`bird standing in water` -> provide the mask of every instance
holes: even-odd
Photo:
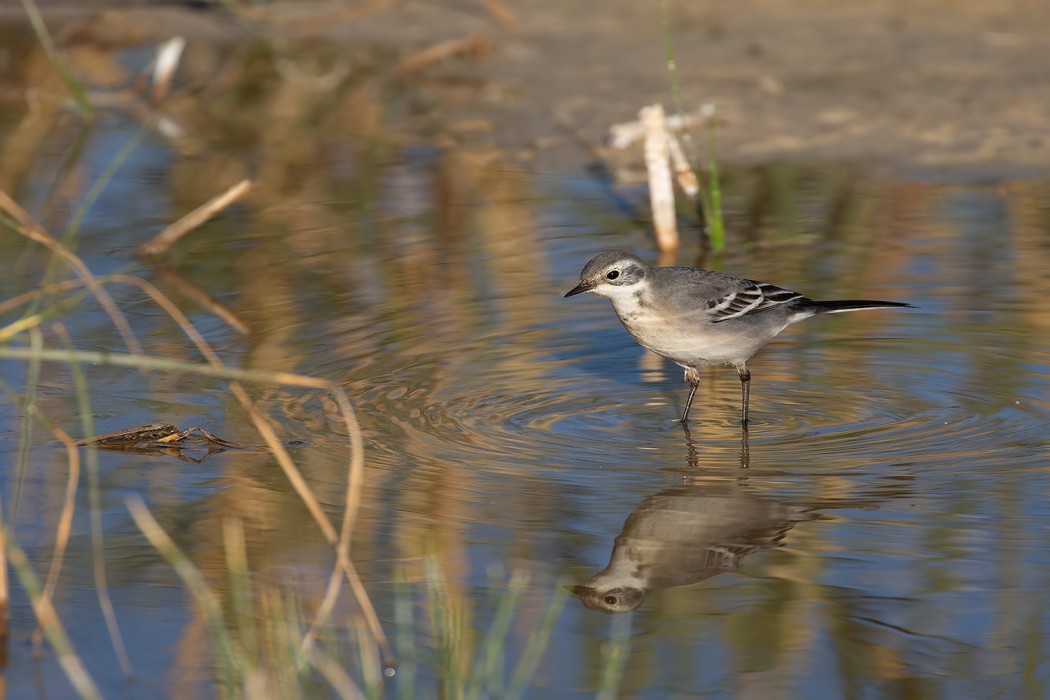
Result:
[[[907,303],[870,300],[813,301],[799,293],[770,284],[691,267],[651,267],[635,255],[621,251],[609,251],[592,258],[581,271],[579,284],[566,293],[565,298],[588,291],[609,298],[619,319],[631,336],[643,347],[682,366],[690,389],[681,422],[685,424],[700,381],[699,367],[715,364],[731,364],[736,368],[742,387],[741,423],[746,426],[749,419],[750,372],[745,364],[756,352],[788,326],[815,315],[878,308],[916,308]]]

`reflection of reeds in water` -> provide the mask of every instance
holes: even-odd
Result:
[[[427,555],[422,562],[422,571],[406,566],[399,567],[396,604],[399,611],[397,637],[404,653],[401,673],[405,674],[399,689],[407,697],[454,697],[469,700],[488,697],[519,698],[536,673],[567,597],[554,585],[549,594],[530,591],[528,573],[519,569],[506,578],[490,569],[489,588],[492,593],[486,604],[493,612],[479,634],[475,630],[476,604],[451,588],[439,559]],[[514,658],[508,649],[514,636],[520,637],[521,648],[513,667],[506,665]],[[425,601],[425,622],[414,617],[414,601]],[[429,648],[420,647],[421,638],[429,639]],[[424,686],[435,685],[433,690]]]
[[[344,576],[357,599],[372,639],[382,652],[382,664],[389,664],[391,655],[377,617],[349,556],[349,543],[360,497],[363,473],[363,445],[355,416],[343,389],[329,382],[285,373],[248,373],[241,378],[330,390],[351,441],[342,527],[337,531],[279,439],[273,427],[236,379],[228,387],[252,422],[334,552],[336,561],[323,599],[317,607],[310,628],[299,638],[305,654],[313,651],[316,630],[326,624],[343,585]],[[38,618],[72,684],[88,697],[97,697],[99,692],[71,646],[51,603],[69,536],[79,464],[78,450],[66,433],[42,416],[31,394],[22,398],[12,387],[6,387],[13,396],[21,398],[26,417],[43,421],[66,446],[70,462],[67,494],[57,528],[55,554],[47,586],[41,589],[10,527],[4,524],[4,538],[12,556],[11,561],[31,599]],[[43,244],[71,269],[108,312],[130,352],[96,357],[103,365],[113,359],[141,369],[163,370],[171,361],[144,355],[128,321],[103,285],[74,253],[52,237],[7,195],[0,193],[0,207],[10,218],[9,225],[30,240]],[[196,598],[212,628],[212,640],[219,658],[220,683],[227,689],[247,686],[251,678],[243,673],[245,665],[230,649],[230,643],[215,619],[219,613],[208,590],[194,568],[165,535],[144,505],[140,503],[129,506],[136,520],[151,541],[174,564]],[[67,361],[74,378],[87,434],[92,434],[89,389],[81,374],[78,355],[61,326],[56,326],[56,337],[68,350],[44,348],[41,329],[54,312],[46,303],[35,307],[30,315],[0,330],[0,337],[17,338],[28,335],[31,341],[22,347],[0,348],[0,356],[24,357],[34,369],[41,361]],[[115,650],[126,674],[132,674],[106,581],[96,450],[87,448],[92,541],[96,586]],[[185,316],[164,295],[144,281],[140,282],[162,309],[168,313],[208,362],[204,365],[183,364],[182,371],[238,375],[238,370],[228,368]],[[318,672],[331,675],[338,666],[321,659],[313,664]],[[36,370],[29,372],[30,386]]]
[[[65,242],[73,240],[83,214],[115,172],[115,164],[74,214],[66,238],[59,242],[9,197],[2,202],[14,228],[49,251],[49,267],[55,271],[36,292],[5,301],[6,312],[30,303],[31,314],[0,328],[0,339],[17,343],[0,349],[0,355],[23,360],[29,369],[21,398],[28,427],[34,420],[47,426],[66,446],[70,466],[48,585],[37,586],[11,529],[5,528],[13,565],[30,596],[46,634],[70,678],[84,696],[96,696],[89,671],[76,655],[51,604],[69,537],[81,455],[89,465],[96,585],[118,655],[131,675],[119,629],[120,610],[109,601],[99,503],[98,461],[94,448],[79,452],[61,427],[51,423],[33,393],[42,363],[95,363],[227,379],[244,417],[254,423],[269,452],[265,457],[247,454],[241,462],[246,472],[276,459],[335,557],[325,592],[317,596],[256,584],[245,548],[246,524],[273,520],[264,499],[236,505],[237,494],[228,494],[229,512],[251,516],[222,518],[222,556],[180,548],[144,503],[133,501],[128,505],[140,530],[177,571],[198,609],[186,632],[185,647],[199,646],[206,627],[212,657],[180,670],[214,666],[222,694],[309,695],[317,680],[304,681],[303,669],[319,675],[339,695],[375,694],[392,656],[347,551],[364,488],[362,446],[353,411],[338,384],[281,371],[299,360],[282,329],[296,327],[296,284],[291,280],[248,273],[238,282],[243,298],[265,300],[266,305],[224,318],[239,332],[251,331],[254,342],[244,370],[227,366],[162,290],[132,274],[96,277]],[[354,228],[363,260],[381,262],[394,285],[392,330],[407,341],[470,331],[477,319],[462,315],[456,300],[473,297],[475,277],[449,266],[447,278],[416,286],[450,247],[469,244],[460,239],[463,205],[483,182],[496,205],[480,213],[478,230],[488,251],[484,272],[505,306],[507,324],[537,322],[532,306],[515,301],[535,283],[538,252],[516,177],[490,177],[488,155],[461,158],[441,168],[434,197],[419,214],[438,209],[435,228],[420,246],[396,238],[408,228],[382,223],[383,216],[416,216],[398,212],[393,199],[385,210],[376,205],[389,172],[384,143],[390,137],[383,104],[351,78],[334,90],[318,91],[295,81],[264,83],[249,111],[220,84],[233,73],[219,73],[209,92],[194,96],[177,93],[130,139],[125,155],[161,121],[176,150],[191,158],[177,159],[172,168],[175,205],[183,209],[243,174],[243,154],[201,147],[200,114],[229,124],[227,111],[255,132],[244,141],[262,145],[252,209],[264,244],[230,262],[253,271],[286,262],[289,250],[304,255],[345,245],[347,228]],[[270,422],[240,385],[242,381],[326,391],[350,441],[341,526],[330,522],[314,492],[278,440]],[[508,698],[521,693],[535,670],[561,605],[557,594],[545,608],[510,678],[502,678],[505,630],[489,629],[475,652],[470,630],[433,617],[450,656],[425,673],[444,677],[449,690],[499,688]],[[169,342],[174,357],[148,356],[110,289],[115,283],[138,287],[173,319],[207,361],[199,364],[186,356],[185,343]],[[129,352],[85,352],[52,343],[50,321],[91,296],[104,306]],[[437,562],[427,569],[430,594],[467,610],[470,600],[437,580],[434,571],[461,582],[464,567],[455,563],[456,533],[449,528]],[[354,167],[351,187],[330,172],[303,168],[329,148],[330,135],[350,133],[356,152],[345,154]],[[334,621],[339,593],[348,581],[359,603],[345,628]],[[4,182],[18,183],[29,169],[30,159],[5,160]],[[90,389],[79,381],[83,433],[92,435]],[[42,134],[60,126],[58,111],[25,119]],[[73,200],[78,181],[71,177],[60,190],[64,200]],[[57,200],[43,204],[51,219],[60,216],[65,205]],[[295,233],[271,248],[271,231],[283,228]],[[505,623],[516,602],[496,604]],[[31,432],[26,428],[23,454],[29,463]],[[62,280],[62,269],[75,269],[78,278]],[[515,369],[539,375],[542,370],[522,364]],[[65,172],[74,173],[79,164],[72,160]],[[249,123],[247,113],[267,116]],[[228,312],[219,301],[208,308]],[[446,383],[463,370],[454,367]],[[185,232],[201,222],[188,220]],[[192,252],[192,240],[179,245]],[[444,390],[440,376],[433,388]],[[381,255],[368,251],[378,243]]]

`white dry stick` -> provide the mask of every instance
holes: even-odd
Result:
[[[159,101],[165,97],[169,92],[172,80],[179,64],[186,42],[183,37],[177,36],[165,42],[158,47],[157,55],[153,66],[152,77],[154,98]]]
[[[696,202],[699,189],[697,178],[688,161],[678,138],[674,133],[668,133],[668,142],[671,159],[679,186],[691,201]]]
[[[645,129],[645,143],[644,152],[648,176],[652,216],[656,239],[657,247],[661,252],[678,251],[679,237],[677,229],[673,185],[669,160],[670,150],[665,115],[662,105],[656,104],[641,108],[639,114],[640,120]]]
[[[609,127],[608,145],[613,148],[623,150],[644,137],[644,125],[639,121],[628,122],[615,124]],[[703,117],[703,106],[697,114],[673,114],[666,117],[667,126],[672,132],[681,131],[692,126]]]

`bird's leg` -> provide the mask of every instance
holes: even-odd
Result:
[[[742,409],[741,416],[742,424],[746,429],[749,419],[749,404],[750,384],[751,376],[749,371],[743,361],[735,364],[742,386]]]
[[[740,465],[742,469],[748,469],[750,465],[749,436],[747,423],[742,424],[741,441]]]
[[[690,385],[690,390],[684,412],[680,422],[684,425],[687,422],[690,409],[696,392],[700,383],[700,376],[698,370],[692,367],[685,368],[685,379]]]

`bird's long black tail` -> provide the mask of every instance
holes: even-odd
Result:
[[[846,312],[851,311],[868,309],[889,308],[918,308],[911,304],[900,302],[872,300],[845,300],[823,301],[814,301],[810,300],[810,308],[817,314]]]

